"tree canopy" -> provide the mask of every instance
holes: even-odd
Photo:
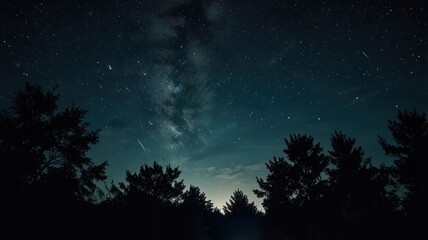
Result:
[[[243,191],[238,189],[232,193],[230,200],[223,207],[223,211],[225,215],[235,216],[238,215],[254,215],[257,213],[257,209],[254,203],[255,202],[249,202],[248,197],[242,192]]]
[[[65,195],[69,197],[84,200],[92,199],[98,188],[95,181],[106,180],[105,172],[106,162],[97,165],[85,154],[89,151],[90,145],[98,143],[99,130],[88,130],[89,124],[83,120],[87,111],[75,106],[67,107],[62,111],[58,111],[57,101],[59,97],[53,90],[44,92],[41,87],[27,84],[24,90],[16,93],[11,108],[0,111],[0,153],[2,157],[0,161],[0,171],[2,191],[14,194],[24,194],[29,187],[41,187],[45,191],[39,191],[38,194],[48,191],[58,190],[62,194],[49,192],[45,194]]]
[[[393,138],[394,143],[390,143],[382,137],[379,137],[379,142],[387,155],[395,158],[394,162],[393,175],[401,188],[404,192],[401,196],[403,200],[402,205],[407,216],[413,219],[417,222],[423,217],[428,216],[428,176],[427,172],[428,166],[428,122],[424,113],[420,114],[414,111],[398,111],[397,119],[388,121],[388,126]]]
[[[193,207],[193,210],[212,211],[214,207],[212,202],[211,201],[206,199],[205,193],[201,192],[200,188],[192,185],[190,185],[189,189],[183,193],[181,206],[182,206],[189,209]]]
[[[289,139],[285,139],[286,148],[284,150],[287,156],[287,159],[281,157],[277,158],[275,157],[265,164],[269,172],[266,180],[259,178],[257,180],[260,189],[253,190],[256,196],[263,199],[263,205],[267,211],[285,207],[286,208],[294,206],[302,206],[312,201],[316,200],[322,190],[325,181],[321,178],[321,174],[326,168],[328,163],[328,159],[323,153],[319,143],[314,143],[313,137],[306,135],[290,135]]]
[[[182,199],[183,192],[185,187],[183,180],[177,180],[182,172],[177,168],[173,168],[169,165],[164,169],[159,163],[154,162],[151,166],[146,164],[142,165],[137,173],[126,172],[126,176],[125,183],[120,183],[119,186],[125,196],[129,196],[141,194],[141,193],[167,204],[178,204]]]

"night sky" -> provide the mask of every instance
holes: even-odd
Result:
[[[274,156],[283,156],[284,138],[291,133],[308,133],[321,143],[325,150],[329,150],[329,136],[337,129],[357,139],[375,164],[390,163],[392,159],[386,158],[377,142],[377,135],[388,137],[387,120],[395,118],[397,109],[428,112],[428,1],[423,0],[289,1],[164,0],[156,1],[33,1],[1,0],[0,5],[0,108],[10,106],[14,92],[23,88],[26,82],[41,85],[45,90],[58,84],[61,108],[73,103],[88,110],[87,119],[91,129],[101,128],[100,141],[89,153],[95,162],[109,161],[108,180],[122,181],[127,169],[134,173],[143,164],[150,164],[154,161],[180,167],[186,185],[198,185],[219,208],[223,205],[235,189],[239,188],[260,206],[260,202],[251,191],[257,187],[256,176],[264,177],[266,173],[264,163]]]

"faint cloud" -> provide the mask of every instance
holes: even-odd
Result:
[[[231,167],[216,167],[212,166],[204,168],[199,168],[187,169],[191,171],[198,173],[204,173],[206,176],[214,178],[222,183],[226,183],[243,184],[249,180],[247,176],[255,176],[264,172],[265,170],[265,163],[255,163],[257,164],[242,165],[238,165]]]

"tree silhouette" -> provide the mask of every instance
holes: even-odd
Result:
[[[365,158],[361,146],[355,147],[356,141],[354,138],[350,138],[340,132],[335,132],[331,138],[331,142],[332,150],[329,151],[329,157],[333,168],[328,169],[328,172],[331,190],[337,205],[340,206],[340,211],[344,218],[349,217],[358,217],[353,214],[358,214],[367,209],[362,200],[369,198],[368,200],[372,200],[367,191],[370,185],[371,175],[370,169],[372,168],[370,158]],[[359,212],[350,213],[349,211],[357,211]]]
[[[345,239],[357,238],[358,234],[354,228],[358,225],[364,224],[363,222],[370,218],[382,207],[389,208],[389,194],[386,189],[388,182],[388,171],[383,167],[380,169],[372,166],[370,158],[364,158],[364,152],[361,146],[356,147],[356,140],[347,136],[340,132],[335,132],[331,138],[331,142],[332,150],[329,151],[329,156],[332,168],[328,169],[330,195],[328,199],[329,204],[332,210],[329,214],[333,214],[337,225],[335,227],[339,236]],[[360,229],[360,232],[365,231]]]
[[[178,204],[181,200],[182,195],[185,187],[183,180],[178,181],[177,178],[180,176],[181,172],[178,168],[179,167],[173,168],[169,165],[165,167],[165,172],[162,166],[155,161],[152,166],[146,165],[141,166],[139,172],[131,174],[128,170],[126,173],[126,183],[119,183],[119,187],[124,195],[133,195],[141,193],[167,204]]]
[[[194,186],[190,185],[189,189],[183,193],[181,206],[188,209],[192,208],[195,211],[212,211],[213,209],[213,203],[209,200],[206,199],[205,193],[201,192],[199,188],[199,187]]]
[[[121,238],[130,239],[168,239],[192,236],[192,231],[184,230],[189,219],[182,219],[181,210],[179,207],[182,200],[185,187],[182,180],[178,180],[181,172],[178,167],[172,168],[169,164],[165,168],[156,162],[151,165],[143,164],[137,172],[133,173],[126,171],[125,182],[120,182],[117,186],[113,183],[110,189],[110,196],[106,203],[105,208],[107,212],[112,212],[112,220],[116,228],[113,232],[113,239]]]
[[[41,87],[27,84],[23,90],[17,92],[13,99],[11,108],[0,110],[0,190],[2,194],[0,201],[0,214],[7,223],[3,237],[10,235],[9,237],[18,238],[41,236],[45,238],[64,235],[67,228],[85,229],[76,219],[80,214],[84,214],[85,210],[81,205],[93,202],[100,190],[96,183],[106,179],[105,172],[106,162],[97,165],[86,155],[91,145],[98,142],[99,130],[92,131],[88,130],[89,124],[84,121],[86,111],[73,105],[59,112],[57,103],[60,97],[53,90],[44,92]],[[27,231],[7,232],[19,227]]]
[[[335,132],[331,137],[331,142],[332,150],[328,151],[329,153],[330,162],[332,163],[335,168],[327,170],[332,184],[339,184],[343,183],[348,186],[353,185],[348,183],[353,182],[353,178],[358,175],[360,170],[364,168],[367,168],[370,162],[370,158],[364,158],[364,152],[361,146],[357,147],[355,145],[357,141],[353,138],[349,138],[344,134],[340,132]]]
[[[263,198],[263,205],[268,212],[278,207],[280,208],[289,205],[302,206],[311,201],[315,201],[320,195],[323,185],[325,181],[321,179],[321,174],[325,169],[328,163],[328,159],[323,153],[319,143],[314,144],[314,140],[311,136],[303,135],[290,135],[290,140],[285,139],[286,147],[284,150],[289,160],[282,158],[275,158],[266,164],[269,173],[266,179],[256,178],[261,190],[254,190],[254,192],[259,198]]]
[[[17,92],[13,100],[12,108],[0,111],[0,153],[2,157],[0,171],[2,192],[13,192],[17,194],[25,192],[24,188],[33,187],[42,184],[45,192],[48,186],[54,189],[61,189],[62,193],[77,199],[88,199],[92,198],[97,189],[95,182],[106,178],[104,171],[107,164],[106,162],[98,165],[93,163],[91,159],[86,156],[91,144],[95,144],[98,140],[99,130],[93,131],[88,130],[89,123],[83,121],[86,111],[75,106],[67,107],[62,112],[58,112],[57,102],[60,97],[52,91],[44,92],[40,86],[34,86],[27,84],[24,90]],[[69,187],[61,186],[60,182],[67,182]]]
[[[424,113],[420,114],[414,110],[410,112],[404,111],[398,111],[397,119],[388,121],[388,126],[396,145],[388,143],[384,138],[379,137],[379,141],[385,152],[389,156],[395,157],[394,166],[394,170],[395,176],[399,184],[404,188],[405,192],[403,196],[403,205],[404,213],[415,222],[421,224],[419,220],[428,216],[428,175],[426,172],[428,168],[428,123]],[[418,225],[413,223],[411,225]]]
[[[248,197],[240,190],[238,189],[231,194],[231,198],[228,203],[227,201],[225,206],[223,206],[223,211],[226,216],[241,215],[253,215],[257,214],[257,209],[254,203],[255,202],[249,202]]]
[[[223,227],[226,231],[227,235],[229,239],[259,239],[259,235],[258,226],[260,214],[258,212],[254,202],[249,202],[248,198],[239,188],[233,192],[230,199],[223,208],[224,215],[225,215],[224,225]]]
[[[200,191],[199,187],[194,186],[190,185],[189,189],[183,193],[182,200],[179,206],[181,211],[179,212],[180,218],[178,225],[180,226],[179,228],[183,235],[180,235],[180,238],[185,239],[209,239],[208,236],[212,234],[213,230],[209,231],[209,225],[212,225],[210,220],[210,216],[213,212],[213,203],[209,200],[206,199],[205,193]]]
[[[265,164],[269,172],[266,179],[256,178],[260,189],[253,190],[256,196],[263,199],[263,206],[266,212],[266,219],[268,227],[273,229],[267,229],[266,232],[282,232],[286,231],[288,235],[293,235],[297,238],[304,232],[311,235],[313,231],[313,224],[309,222],[315,221],[317,207],[316,206],[322,197],[325,190],[326,181],[321,177],[328,163],[328,159],[323,153],[319,143],[314,143],[314,139],[310,136],[304,135],[290,135],[290,138],[285,140],[286,147],[283,152],[287,155],[287,161],[283,158],[274,158]],[[285,237],[283,233],[279,238]]]

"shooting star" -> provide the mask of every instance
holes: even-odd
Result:
[[[137,137],[137,140],[144,151],[146,151],[146,149],[139,139]]]
[[[369,60],[370,60],[367,54],[363,51],[362,50],[362,54]]]

